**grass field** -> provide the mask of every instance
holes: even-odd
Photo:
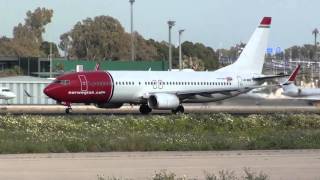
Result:
[[[235,116],[227,114],[190,114],[188,115],[176,115],[160,116],[156,115],[144,116],[105,116],[101,115],[97,116],[38,116],[26,115],[20,116],[6,115],[0,116],[0,153],[35,153],[58,152],[89,152],[122,151],[173,151],[216,150],[272,149],[297,149],[320,148],[320,115],[287,114],[265,115]]]

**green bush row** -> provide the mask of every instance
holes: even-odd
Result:
[[[288,114],[262,115],[236,116],[227,114],[189,114],[187,115],[173,115],[161,116],[157,115],[143,116],[112,116],[108,115],[86,116],[39,116],[25,115],[21,116],[5,115],[0,117],[0,153],[34,153],[57,152],[94,152],[117,151],[166,151],[223,150],[266,149],[289,149],[312,148],[320,148],[320,115]]]

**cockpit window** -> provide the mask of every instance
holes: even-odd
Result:
[[[68,80],[55,80],[53,83],[57,84],[68,85],[70,84],[70,81]]]
[[[69,85],[70,83],[70,81],[68,80],[61,80],[61,84],[65,85]]]
[[[61,82],[61,80],[56,80],[54,81],[53,82],[53,83],[58,84],[62,83]]]
[[[10,92],[10,90],[8,89],[2,89],[2,92]]]

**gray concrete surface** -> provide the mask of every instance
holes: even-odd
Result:
[[[294,106],[290,105],[276,105],[278,104],[270,105],[243,105],[245,106],[237,105],[222,105],[206,104],[202,105],[194,104],[185,105],[185,112],[188,113],[231,113],[235,114],[270,113],[320,113],[320,108],[315,106],[310,106],[298,105]],[[46,115],[55,114],[61,115],[65,114],[65,107],[58,105],[35,106],[7,105],[2,105],[0,108],[0,114],[4,114],[8,113],[13,114],[42,114]],[[103,109],[97,108],[93,106],[76,105],[71,107],[73,108],[72,114],[135,114],[139,114],[139,106],[131,106],[127,105],[122,107],[119,109]],[[170,114],[172,111],[154,110],[153,113],[156,114]]]
[[[0,155],[0,179],[11,180],[55,180],[59,179],[74,180],[98,180],[97,175],[108,177],[114,177],[136,179],[149,179],[153,176],[155,171],[166,169],[171,172],[175,172],[178,177],[197,178],[204,179],[204,171],[212,172],[216,173],[221,170],[226,170],[235,171],[236,174],[243,176],[243,168],[248,167],[257,172],[262,171],[269,175],[270,179],[286,179],[295,180],[299,179],[310,180],[320,179],[320,150],[280,150],[278,151],[228,151],[206,152],[134,152],[90,153],[68,154],[34,154],[12,155]]]

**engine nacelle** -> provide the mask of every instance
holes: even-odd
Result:
[[[110,109],[115,108],[119,108],[124,104],[122,103],[102,103],[100,104],[95,104],[96,107],[101,108],[109,109],[110,107]]]
[[[175,95],[171,94],[157,93],[159,94],[154,94],[149,97],[148,100],[148,106],[153,109],[165,109],[163,110],[170,109],[175,109],[180,105],[180,101],[178,97]]]

